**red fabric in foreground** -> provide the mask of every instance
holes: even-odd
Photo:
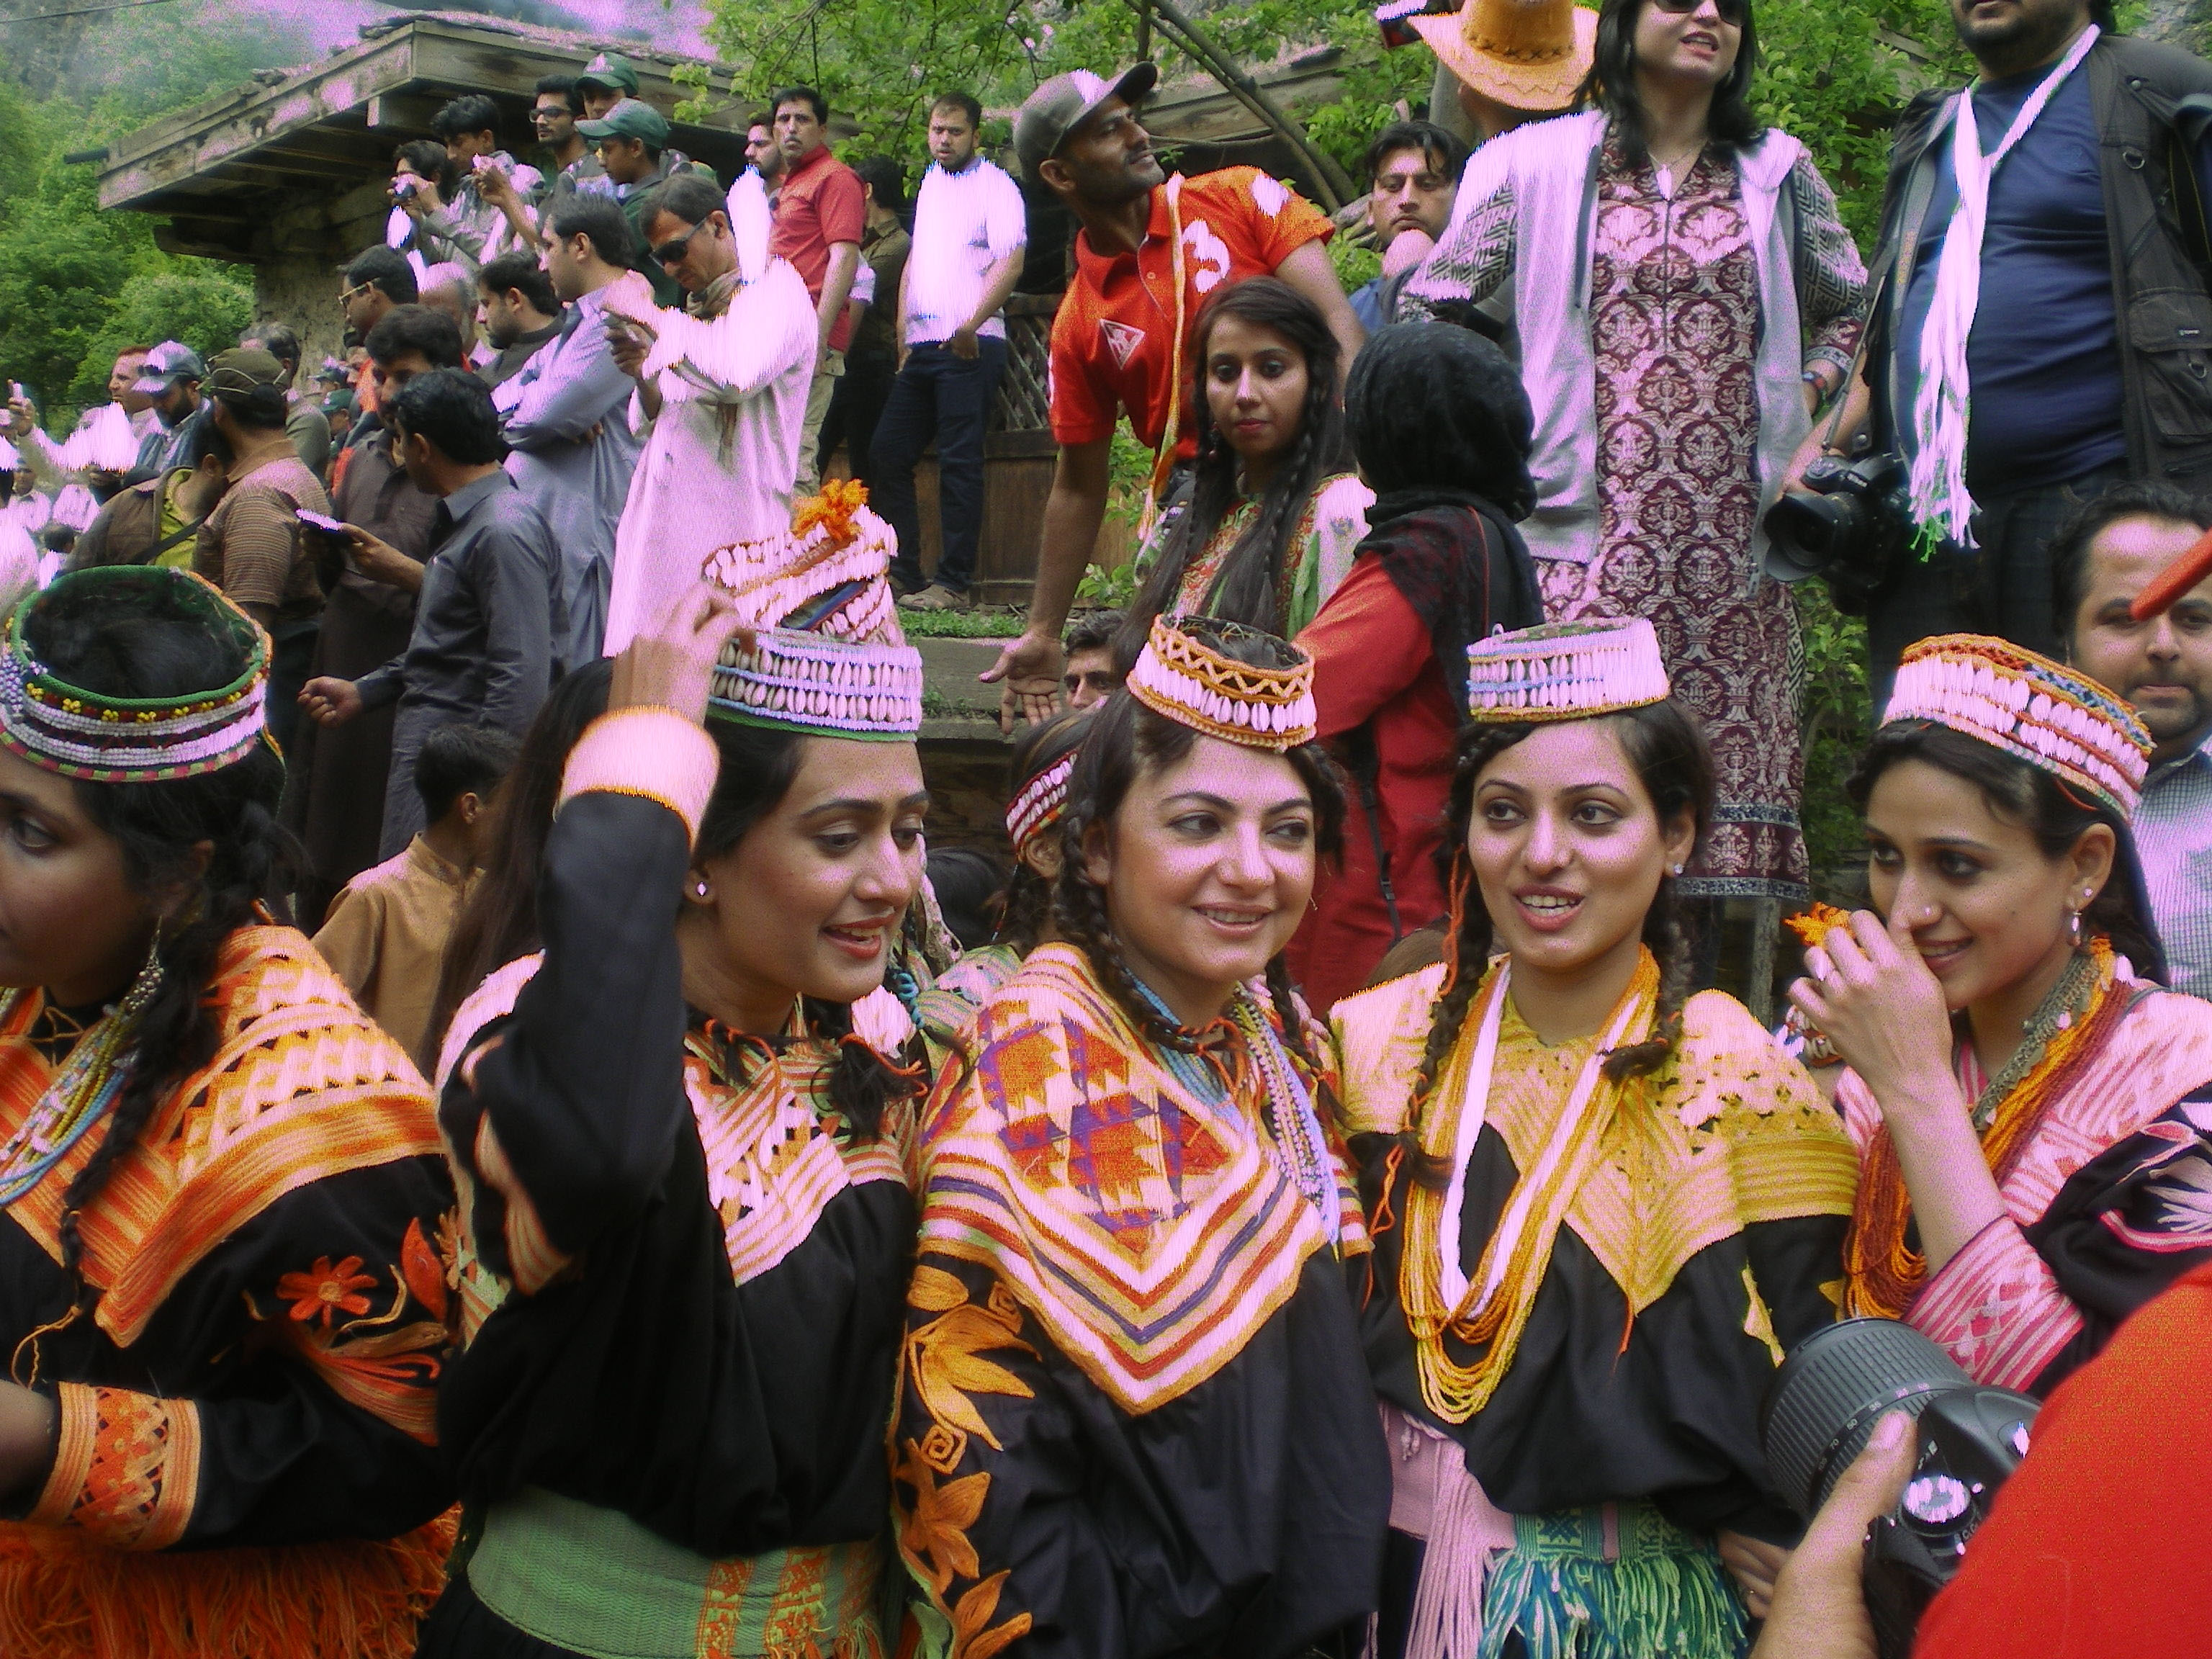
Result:
[[[2123,1324],[2104,1352],[2053,1393],[2039,1419],[2030,1456],[2002,1489],[1954,1581],[1928,1610],[1914,1651],[1915,1659],[2201,1659],[2212,1655],[2212,1263],[2191,1272]]]

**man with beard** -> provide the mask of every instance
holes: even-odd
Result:
[[[2119,483],[2082,506],[2058,526],[2051,544],[2055,611],[2068,628],[2069,661],[2134,705],[2154,740],[2152,763],[2134,824],[2136,846],[2173,988],[2212,997],[2212,577],[2185,593],[2165,613],[2139,623],[2129,612],[2133,600],[2212,526],[2212,501],[2160,483]]]
[[[1105,514],[1112,434],[1123,410],[1137,442],[1155,452],[1155,493],[1173,465],[1196,454],[1194,400],[1180,389],[1193,379],[1188,344],[1201,304],[1224,284],[1273,274],[1310,300],[1328,321],[1348,368],[1364,337],[1327,256],[1332,222],[1289,186],[1254,167],[1231,167],[1188,179],[1166,177],[1136,111],[1158,78],[1155,65],[1140,62],[1111,82],[1082,70],[1047,80],[1022,106],[1014,125],[1015,149],[1026,177],[1050,191],[1079,222],[1069,252],[1073,274],[1054,323],[1050,348],[1051,423],[1060,454],[1043,519],[1037,574],[1024,635],[1006,647],[984,680],[1003,683],[1001,723],[1009,726],[1017,705],[1028,720],[1046,718],[1057,705],[1063,664],[1060,635]]]
[[[549,276],[535,254],[520,251],[502,256],[479,272],[477,285],[485,337],[496,355],[477,372],[487,386],[495,389],[518,374],[545,346],[561,332],[564,310]]]
[[[2212,67],[2176,49],[2114,35],[2112,0],[1949,0],[1956,27],[1980,73],[1965,91],[1923,94],[1900,122],[1885,204],[1881,250],[1869,264],[1882,289],[1866,370],[1881,447],[1900,453],[1910,471],[1911,516],[1919,550],[1869,611],[1869,653],[1877,710],[1902,647],[1924,635],[1969,627],[2054,654],[2063,620],[2051,611],[2050,541],[2070,502],[2125,479],[2212,479],[2212,383],[2203,356],[2212,319],[2204,270],[2212,259],[2201,207],[2212,186],[2205,142],[2179,106],[2212,90]]]

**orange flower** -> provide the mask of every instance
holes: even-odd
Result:
[[[323,1328],[329,1329],[334,1309],[358,1316],[369,1312],[370,1302],[360,1292],[374,1287],[375,1278],[362,1273],[362,1257],[348,1255],[334,1266],[327,1256],[318,1258],[310,1272],[286,1273],[280,1278],[276,1290],[280,1298],[292,1304],[289,1311],[293,1321],[305,1322],[319,1316]]]
[[[1850,918],[1848,912],[1824,902],[1815,902],[1804,912],[1784,919],[1784,924],[1809,948],[1821,945],[1828,932],[1835,927],[1847,926]]]
[[[832,546],[839,549],[849,544],[857,533],[854,518],[868,500],[866,485],[855,479],[831,479],[824,482],[820,494],[796,503],[792,526],[793,541],[802,539],[817,523],[823,526]]]

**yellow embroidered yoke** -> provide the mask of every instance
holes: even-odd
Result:
[[[1732,997],[1708,991],[1688,1000],[1677,1054],[1656,1074],[1622,1091],[1597,1153],[1567,1208],[1564,1223],[1586,1244],[1638,1314],[1664,1293],[1681,1265],[1702,1249],[1758,1222],[1814,1215],[1848,1215],[1855,1190],[1856,1160],[1848,1137],[1808,1076]],[[1439,964],[1340,1002],[1331,1020],[1340,1062],[1342,1123],[1346,1134],[1395,1133],[1406,1126],[1431,1014],[1446,968]],[[1508,1002],[1502,1023],[1486,1121],[1504,1141],[1516,1170],[1534,1168],[1598,1037],[1546,1047]],[[1463,1054],[1438,1067],[1442,1079],[1464,1075]],[[1463,1048],[1476,1040],[1472,1017],[1458,1040]],[[1410,1248],[1436,1248],[1431,1241],[1408,1241]]]

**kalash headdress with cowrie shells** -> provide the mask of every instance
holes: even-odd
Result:
[[[1031,778],[1017,791],[1006,809],[1006,822],[1016,859],[1020,859],[1039,839],[1060,822],[1066,805],[1068,786],[1079,750],[1079,744]]]
[[[2045,657],[1994,637],[1951,634],[1919,641],[1903,653],[1882,724],[1924,719],[1985,743],[2054,775],[2063,785],[2087,793],[2128,822],[2138,803],[2152,746],[2150,736],[2132,708],[2094,680]]]
[[[740,615],[757,631],[726,646],[714,673],[709,712],[714,718],[831,737],[892,741],[914,738],[921,723],[922,667],[919,653],[903,640],[886,574],[894,538],[884,521],[865,507],[866,489],[848,481],[834,481],[820,495],[799,503],[789,536],[720,549],[704,562],[704,578],[730,593]]]
[[[43,770],[102,783],[161,781],[205,775],[234,764],[266,740],[265,695],[271,647],[267,633],[210,583],[188,571],[159,566],[115,566],[70,573],[21,601],[9,616],[0,653],[0,746]],[[133,588],[167,590],[180,611],[240,647],[243,670],[227,684],[170,696],[136,699],[90,691],[63,681],[38,660],[27,637],[27,623],[61,595],[116,595]]]
[[[1662,702],[1670,695],[1670,685],[1650,622],[1634,618],[1557,623],[1496,634],[1468,645],[1468,716],[1478,723],[1549,722],[1589,719]]]
[[[1317,726],[1310,655],[1291,645],[1295,661],[1285,668],[1259,668],[1236,659],[1218,647],[1232,641],[1273,638],[1242,624],[1198,616],[1154,618],[1148,639],[1126,683],[1130,693],[1157,713],[1202,733],[1247,747],[1284,751],[1316,740]]]

